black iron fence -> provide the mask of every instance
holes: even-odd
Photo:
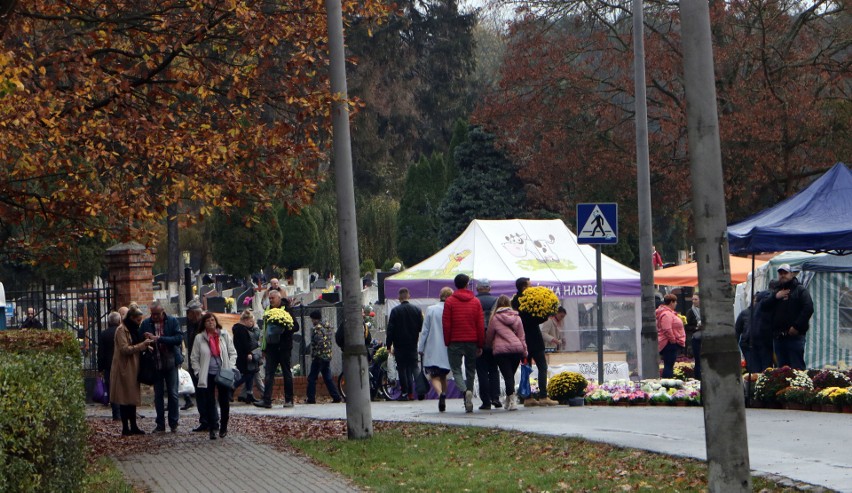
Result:
[[[8,331],[25,327],[73,331],[80,343],[84,369],[97,370],[97,349],[100,332],[107,328],[107,316],[114,307],[115,295],[114,288],[105,282],[99,282],[79,287],[63,289],[53,287],[44,282],[40,286],[36,285],[27,290],[6,292],[6,323]],[[34,313],[34,320],[29,320],[27,314],[31,307]]]

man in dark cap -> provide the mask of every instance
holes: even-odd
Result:
[[[798,280],[789,264],[782,264],[778,269],[778,286],[767,300],[761,304],[761,309],[771,314],[771,326],[774,336],[774,349],[778,367],[789,366],[794,369],[805,370],[804,351],[806,336],[809,326],[809,321],[814,311],[812,298],[807,290]]]

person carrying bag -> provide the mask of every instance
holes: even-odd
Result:
[[[191,356],[192,366],[198,378],[198,385],[197,392],[204,395],[203,404],[206,408],[206,414],[208,418],[210,439],[214,440],[218,431],[218,438],[224,438],[228,432],[230,398],[234,383],[239,379],[236,364],[237,353],[230,335],[223,330],[214,314],[208,312],[202,316],[201,321],[202,332],[197,335],[194,342]],[[221,428],[216,409],[217,400],[221,411]]]

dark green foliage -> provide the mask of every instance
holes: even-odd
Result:
[[[290,271],[300,268],[311,266],[316,252],[320,248],[338,248],[338,244],[321,244],[316,223],[311,215],[306,213],[296,214],[288,214],[288,210],[282,210],[279,214],[279,221],[284,239],[281,244],[281,253],[278,261],[279,265],[285,267]]]
[[[0,334],[0,443],[0,491],[41,492],[80,492],[86,465],[86,434],[84,394],[79,346],[71,333],[66,331],[7,331]]]
[[[359,268],[361,275],[365,275],[368,273],[373,273],[376,269],[375,262],[371,259],[366,259],[360,264]]]
[[[517,178],[515,165],[506,158],[505,154],[494,146],[494,135],[487,132],[480,127],[473,126],[469,132],[468,141],[458,146],[455,151],[455,161],[458,175],[449,188],[440,208],[440,239],[442,245],[451,242],[466,228],[472,219],[499,219],[516,218],[523,214],[525,197],[521,181]]]
[[[407,165],[415,160],[419,154],[428,155],[437,150],[443,150],[450,139],[453,124],[459,117],[466,117],[472,107],[471,82],[475,65],[473,31],[475,15],[459,13],[456,0],[404,0],[397,3],[400,15],[391,17],[383,26],[353,24],[347,31],[347,50],[358,62],[348,68],[349,94],[364,101],[365,105],[354,118],[352,131],[353,164],[357,189],[389,194],[396,198],[400,197]]]
[[[261,214],[258,223],[246,223],[249,211],[243,210],[237,210],[227,215],[217,211],[211,218],[211,236],[213,260],[228,273],[236,276],[247,277],[263,268],[277,259],[279,255],[281,242],[281,230],[274,211],[267,211]]]
[[[438,234],[440,230],[439,209],[447,189],[447,165],[443,155],[435,153],[430,160],[423,156],[418,163],[410,168],[407,175],[405,189],[397,219],[398,249],[400,255],[406,264],[413,265],[429,257],[440,248]]]
[[[385,260],[385,261],[382,265],[382,271],[386,272],[391,270],[392,269],[394,264],[399,263],[404,264],[401,259],[394,257],[396,258],[392,258]]]
[[[314,252],[313,262],[311,270],[317,272],[340,272],[338,224],[334,181],[330,179],[320,185],[318,192],[314,196],[312,205],[302,210],[302,214],[307,214],[311,216],[315,224],[319,235],[321,247]]]
[[[446,163],[447,172],[446,173],[447,183],[452,183],[455,179],[457,175],[457,168],[455,162],[455,149],[460,145],[468,141],[468,137],[469,125],[467,121],[463,119],[458,119],[455,124],[449,146]]]
[[[399,202],[391,196],[380,194],[361,198],[357,210],[357,219],[359,238],[359,254],[361,258],[387,258],[397,256],[397,217],[399,209]]]

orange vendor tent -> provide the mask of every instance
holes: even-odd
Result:
[[[684,264],[658,270],[654,271],[654,283],[659,285],[670,286],[698,286],[698,270],[697,263],[692,263]],[[737,257],[732,255],[730,259],[731,278],[732,284],[738,284],[746,281],[750,272],[752,271],[752,258]],[[757,268],[766,263],[765,260],[755,259],[754,267]]]

